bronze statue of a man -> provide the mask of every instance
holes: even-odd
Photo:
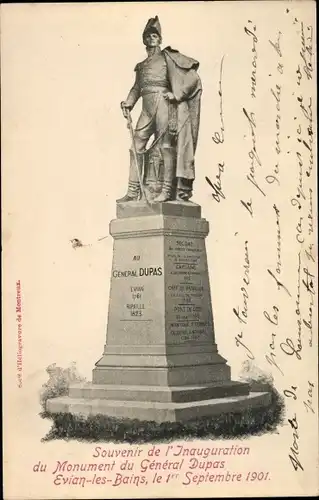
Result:
[[[148,57],[135,66],[136,80],[125,101],[121,103],[125,118],[128,111],[132,110],[139,98],[143,99],[142,110],[134,132],[134,142],[130,149],[130,167],[128,189],[127,194],[117,202],[137,201],[142,193],[137,168],[142,172],[143,168],[143,158],[148,141],[154,133],[154,143],[159,147],[163,161],[163,179],[162,190],[152,202],[163,202],[175,199],[181,201],[187,201],[192,195],[192,185],[195,177],[194,158],[197,143],[200,113],[200,103],[202,88],[200,79],[197,73],[199,63],[195,60],[180,53],[170,47],[160,48],[161,40],[161,27],[157,16],[148,21],[143,33],[143,41],[146,47]]]

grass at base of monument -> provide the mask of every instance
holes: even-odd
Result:
[[[53,439],[72,439],[93,442],[101,441],[137,443],[160,442],[166,442],[179,439],[226,439],[243,438],[275,431],[278,425],[282,424],[284,412],[284,401],[276,389],[270,384],[266,384],[261,389],[260,384],[258,390],[268,390],[271,394],[271,403],[265,407],[255,408],[251,407],[237,413],[227,413],[212,417],[207,417],[185,422],[168,422],[160,423],[127,419],[113,418],[102,415],[83,417],[67,413],[56,413],[41,412],[41,417],[52,419],[53,423],[52,428],[42,441],[49,441]]]

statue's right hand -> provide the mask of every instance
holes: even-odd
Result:
[[[132,106],[128,105],[126,101],[122,101],[121,104],[121,108],[125,119],[126,118],[127,120],[128,116],[128,112],[130,111],[131,107]]]

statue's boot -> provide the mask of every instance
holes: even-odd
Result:
[[[160,194],[152,201],[155,203],[164,202],[168,201],[172,199],[173,192],[174,172],[175,165],[174,156],[174,148],[162,148],[162,152],[164,163],[164,177],[163,181],[162,190]]]
[[[125,196],[121,198],[116,200],[117,203],[136,201],[140,199],[140,186],[138,182],[135,182],[129,181],[128,188],[128,190]]]
[[[193,180],[179,177],[177,180],[177,185],[176,200],[179,201],[188,201],[192,196],[192,188]]]
[[[130,150],[130,172],[127,192],[125,196],[117,200],[116,199],[117,203],[136,201],[140,199],[141,195],[141,190],[137,172],[137,167],[135,164],[134,153]],[[138,166],[140,174],[142,172],[143,164],[143,154],[137,154]]]

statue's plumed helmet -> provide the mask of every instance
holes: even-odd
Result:
[[[147,23],[144,29],[143,34],[143,41],[145,40],[145,36],[150,33],[156,33],[158,34],[160,38],[162,38],[161,33],[161,26],[159,21],[158,16],[153,17],[155,18],[150,18]]]

